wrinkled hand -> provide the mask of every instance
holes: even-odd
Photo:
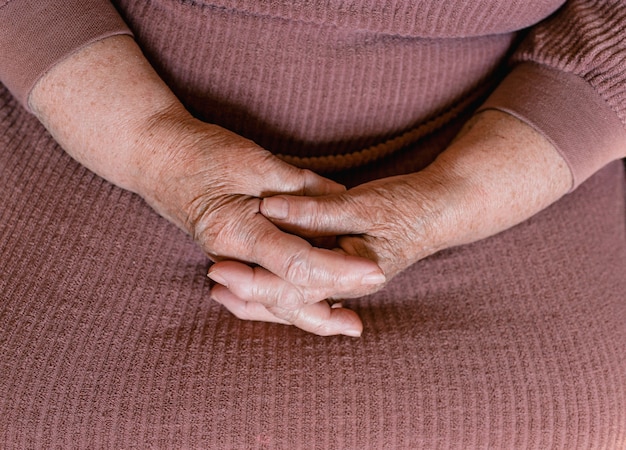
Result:
[[[428,182],[423,173],[377,180],[357,187],[350,190],[317,197],[279,195],[262,199],[260,212],[280,228],[291,233],[308,238],[332,237],[337,235],[337,253],[367,258],[377,263],[383,270],[388,280],[418,260],[438,250],[441,242],[436,225],[440,218],[433,210],[434,205],[428,196],[437,197],[436,191],[442,189],[440,185]],[[254,302],[262,303],[267,298],[279,298],[293,288],[282,279],[268,272],[253,274],[250,268],[236,262],[219,263],[215,267],[228,282],[231,297],[229,305],[235,308]],[[361,296],[379,290],[383,285],[374,285],[350,292],[336,290],[330,293],[331,298],[338,299]],[[264,313],[259,309],[258,314]]]
[[[429,182],[421,173],[378,180],[358,186],[348,191],[312,199],[307,197],[277,196],[264,199],[260,211],[282,229],[305,237],[338,236],[337,245],[346,255],[358,255],[376,262],[383,270],[388,280],[418,260],[437,251],[442,243],[437,234],[442,217],[433,210],[437,206],[430,200],[439,196],[434,192],[441,187]],[[376,285],[370,292],[381,287]]]
[[[273,277],[283,280],[283,286],[278,294],[269,296],[260,291],[255,291],[255,301],[262,305],[240,303],[240,308],[230,308],[240,318],[256,318],[260,311],[264,314],[260,319],[293,324],[307,331],[325,335],[341,333],[355,336],[360,334],[362,326],[355,312],[342,308],[332,308],[323,300],[332,294],[360,292],[385,281],[381,271],[372,261],[314,247],[303,238],[281,231],[260,213],[261,198],[281,193],[297,196],[317,196],[343,192],[344,187],[309,171],[296,168],[278,159],[252,142],[226,130],[191,119],[183,121],[176,117],[160,120],[148,131],[154,143],[155,130],[164,130],[163,139],[156,141],[160,148],[172,149],[167,162],[160,165],[149,202],[161,213],[188,231],[214,261],[224,261],[210,269],[209,276],[221,285],[213,287],[212,296],[216,301],[228,304],[231,295],[227,287],[236,290],[240,280],[222,278],[220,267],[240,266],[245,276],[260,282],[254,284],[262,287],[264,278]]]
[[[374,262],[312,247],[305,239],[282,232],[259,213],[260,197],[283,193],[314,196],[342,191],[342,187],[330,181],[282,162],[253,143],[219,127],[203,123],[193,118],[152,68],[133,39],[127,36],[111,36],[88,45],[69,56],[49,70],[34,86],[28,102],[33,111],[67,153],[86,167],[116,185],[140,195],[161,214],[191,234],[209,256],[216,260],[230,259],[259,265],[248,269],[254,273],[268,271],[307,295],[286,295],[269,299],[264,305],[274,311],[273,320],[292,323],[304,329],[321,334],[359,334],[362,326],[356,314],[342,308],[332,310],[325,302],[316,304],[309,299],[322,299],[331,292],[360,290],[363,284],[381,282],[381,271]],[[218,285],[213,295],[218,300],[227,295]],[[236,312],[244,317],[253,306]],[[219,271],[211,270],[211,277],[219,280]]]
[[[456,141],[432,164],[421,172],[374,181],[349,190],[316,197],[276,196],[262,200],[260,211],[282,229],[304,237],[337,236],[338,252],[368,258],[377,263],[383,270],[388,280],[413,263],[441,249],[472,242],[496,234],[528,218],[565,194],[571,184],[571,175],[563,159],[549,142],[535,131],[515,118],[496,111],[486,111],[471,121]],[[230,284],[229,308],[234,309],[247,302],[263,302],[262,296],[273,297],[290,288],[282,278],[267,274],[259,278],[250,276],[247,268],[235,262],[221,265],[221,276],[237,282]],[[363,290],[348,292],[336,290],[331,296],[335,298],[362,296]],[[267,319],[257,310],[259,320]],[[370,293],[381,287],[371,286]]]

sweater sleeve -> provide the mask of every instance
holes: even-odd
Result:
[[[24,106],[28,109],[28,96],[37,81],[56,64],[86,45],[109,36],[131,33],[109,0],[0,0],[0,80]]]
[[[565,159],[573,175],[573,189],[609,162],[626,156],[626,0],[569,0],[554,15],[532,28],[512,57],[512,70],[479,110],[496,109],[512,114],[536,129],[549,139]]]

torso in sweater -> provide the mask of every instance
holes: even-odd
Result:
[[[545,18],[563,4],[564,0],[507,1],[495,0],[421,0],[310,0],[299,2],[288,0],[216,0],[198,1],[156,0],[149,2],[118,0],[117,5],[155,66],[188,106],[203,118],[243,134],[276,153],[305,156],[349,153],[394,137],[450,110],[474,94],[497,83],[496,72],[503,64],[521,30]]]

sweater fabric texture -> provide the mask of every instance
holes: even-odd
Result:
[[[144,0],[0,0],[0,423],[0,448],[460,448],[626,448],[626,179],[621,159],[626,156],[626,0],[439,1],[435,0]],[[474,112],[492,108],[514,115],[548,137],[567,162],[574,180],[570,194],[529,220],[481,242],[442,251],[411,266],[378,294],[345,302],[362,316],[365,328],[362,338],[318,337],[281,325],[240,321],[209,299],[208,260],[190,238],[153,212],[138,196],[117,188],[71,160],[29,112],[28,97],[35,83],[53,66],[88,44],[117,34],[132,34],[155,69],[194,115],[248,137],[292,164],[312,169],[350,185],[377,178],[420,170],[434,160]]]

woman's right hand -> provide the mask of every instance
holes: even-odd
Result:
[[[261,319],[293,324],[307,331],[325,335],[334,334],[359,335],[362,325],[355,313],[341,308],[331,309],[324,300],[328,290],[319,286],[333,286],[333,291],[353,292],[382,274],[380,268],[370,260],[313,247],[304,239],[279,230],[259,212],[261,198],[277,194],[316,195],[338,192],[342,187],[309,171],[298,169],[278,159],[252,142],[219,127],[198,121],[188,113],[151,67],[134,41],[129,36],[116,36],[91,44],[65,59],[43,76],[32,90],[29,101],[33,111],[63,148],[80,163],[112,183],[141,195],[158,212],[191,234],[207,254],[215,260],[235,260],[262,267],[285,280],[287,285],[299,287],[260,307],[255,304],[244,306],[238,315],[243,318],[258,317],[259,307],[264,311]],[[305,304],[302,296],[293,296],[290,292],[305,292],[311,304]],[[225,290],[217,286],[213,295],[219,301]]]
[[[150,164],[148,189],[143,189],[144,197],[159,213],[189,232],[214,261],[233,260],[260,266],[300,289],[288,289],[273,302],[261,306],[254,303],[244,304],[241,310],[234,312],[242,319],[252,318],[293,324],[307,331],[323,335],[340,334],[359,335],[363,326],[355,313],[343,308],[331,308],[324,300],[330,295],[329,285],[335,296],[337,292],[367,291],[371,286],[371,275],[382,275],[381,269],[370,260],[315,247],[304,239],[280,230],[260,212],[261,199],[279,193],[313,196],[344,192],[343,186],[313,173],[287,164],[252,142],[222,128],[204,123],[175,111],[172,115],[161,115],[144,131],[146,155],[159,153],[158,161]],[[213,296],[218,302],[230,293],[219,284],[213,291]],[[219,276],[213,273],[212,278],[219,283]],[[306,292],[306,305],[300,292]]]

